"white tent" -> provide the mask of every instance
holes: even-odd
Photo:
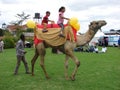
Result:
[[[103,32],[99,30],[95,35],[95,37],[100,37],[105,35],[104,32]]]

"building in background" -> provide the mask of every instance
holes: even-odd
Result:
[[[111,46],[118,46],[118,41],[120,37],[120,30],[116,30],[112,29],[109,31],[105,31],[103,37],[102,35],[99,39],[99,45],[104,45],[105,41],[103,40],[108,40],[108,45]]]

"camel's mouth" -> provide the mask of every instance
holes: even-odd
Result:
[[[104,21],[98,21],[100,27],[105,26],[107,24],[106,21],[102,20]]]
[[[103,20],[101,21],[99,21],[99,28],[101,32],[103,30],[101,28],[107,24],[107,22]]]

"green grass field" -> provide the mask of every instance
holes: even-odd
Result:
[[[109,47],[107,53],[98,54],[94,53],[85,53],[75,52],[76,57],[77,56],[81,63],[81,65],[76,76],[76,80],[74,81],[69,80],[65,80],[64,75],[64,56],[66,55],[60,54],[59,55],[53,54],[51,53],[51,49],[47,49],[47,53],[45,59],[45,63],[47,71],[51,79],[47,80],[47,78],[46,80],[44,74],[40,66],[40,60],[38,59],[35,65],[35,75],[34,77],[30,75],[26,75],[25,72],[23,63],[21,63],[21,65],[19,69],[19,74],[15,76],[13,74],[16,63],[16,60],[15,49],[7,49],[2,53],[0,53],[0,90],[120,90],[120,49],[114,47]],[[33,57],[34,53],[34,49],[32,48],[30,49],[26,49],[27,52],[26,57],[27,60],[30,68],[31,70],[31,58]],[[74,67],[74,64],[72,60],[69,60],[69,76],[72,72]]]

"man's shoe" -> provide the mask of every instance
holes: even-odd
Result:
[[[14,75],[18,75],[18,73],[14,73]]]
[[[31,72],[26,72],[26,74],[31,74]]]

